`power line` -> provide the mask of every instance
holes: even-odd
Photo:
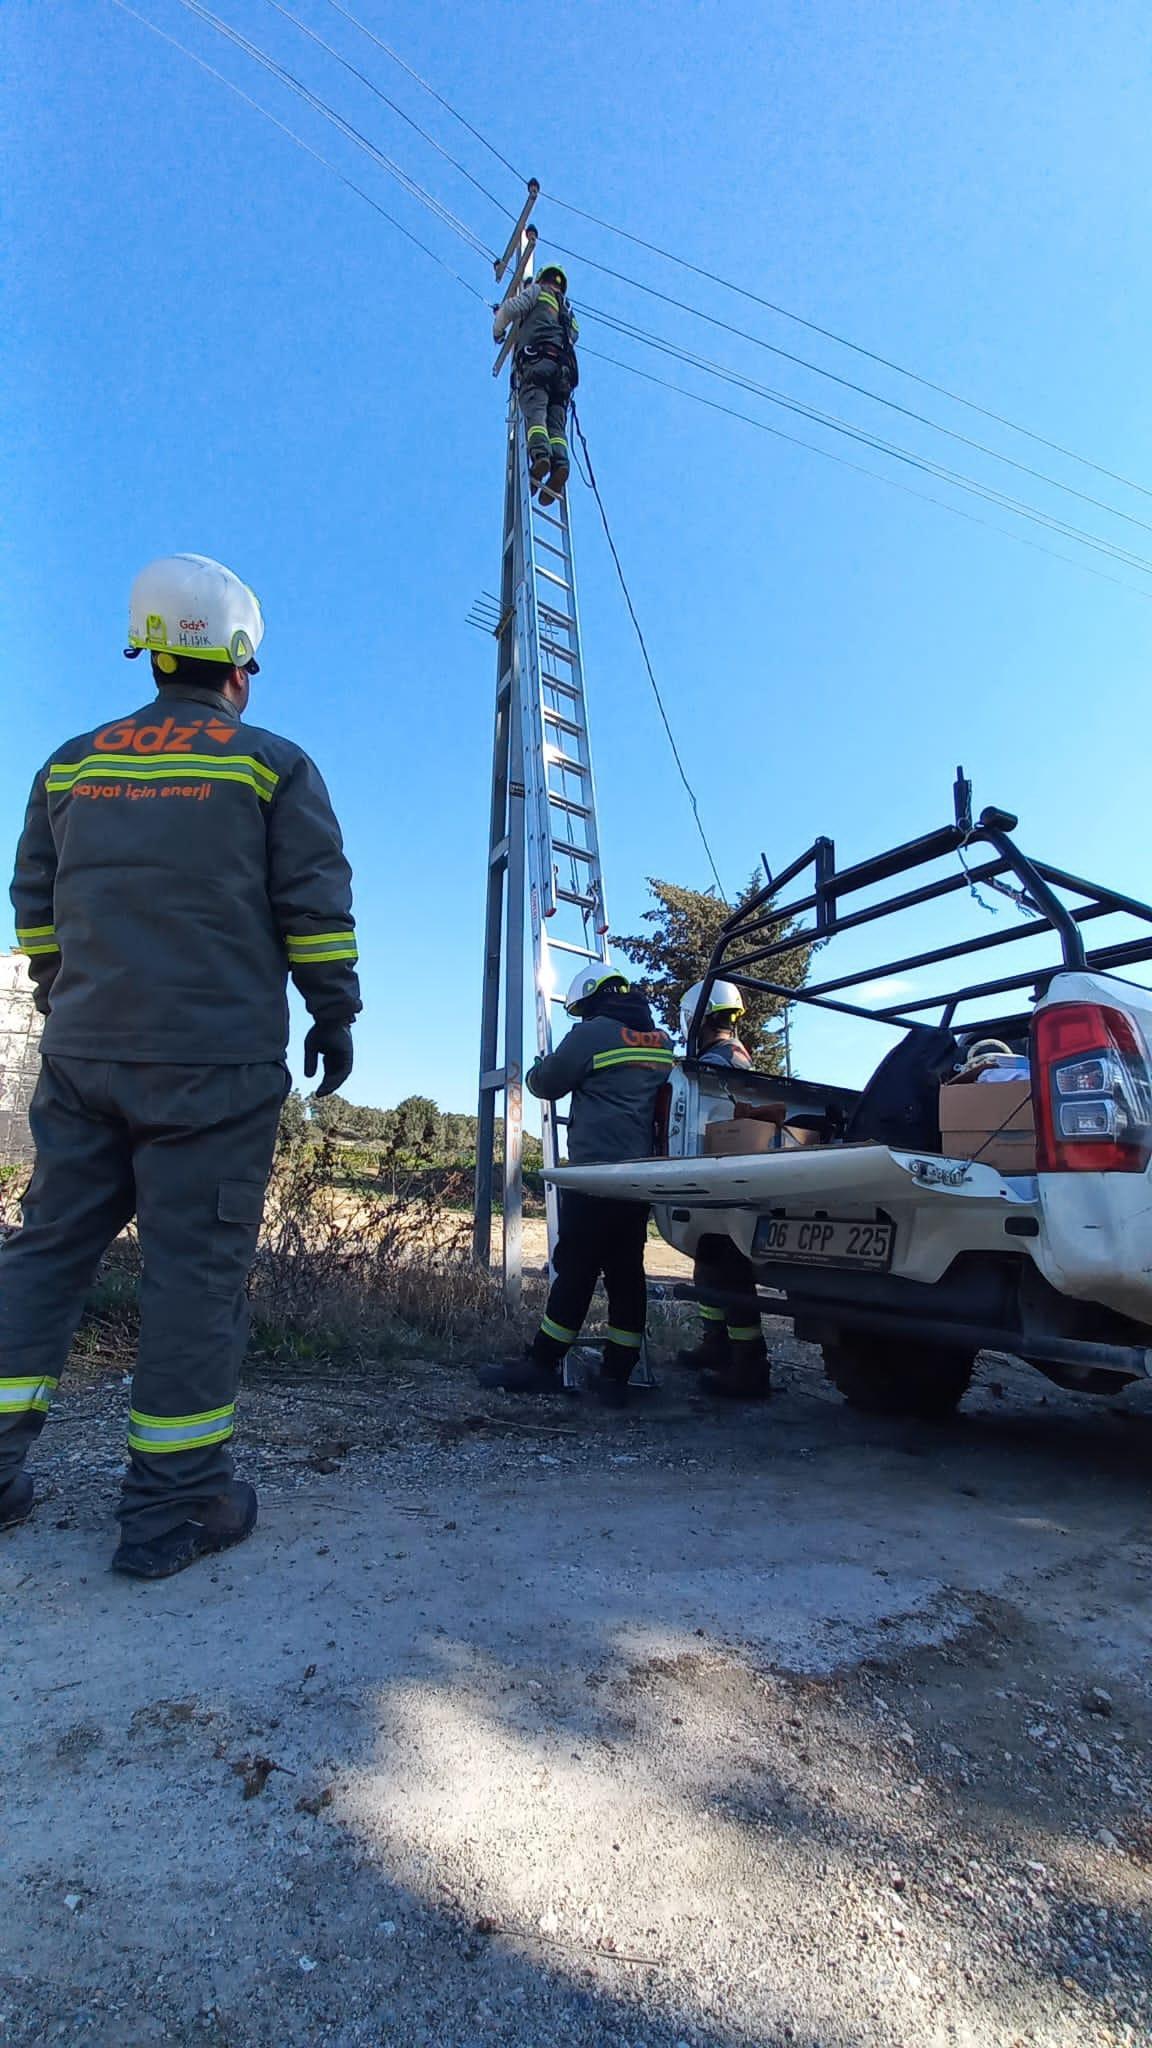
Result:
[[[1152,601],[1152,594],[1077,559],[1068,557],[1024,535],[1011,532],[967,510],[807,440],[627,362],[594,349],[582,348],[581,356],[603,362],[781,440],[934,506],[1018,544],[1028,547],[1077,570],[1107,581],[1134,595]]]
[[[513,220],[516,215],[498,199],[429,132],[381,89],[369,75],[362,71],[296,15],[280,0],[268,0],[268,4],[325,51],[348,72],[363,84],[385,105],[418,134],[499,211]]]
[[[237,96],[328,171],[342,184],[365,202],[482,304],[488,304],[485,295],[457,272],[441,257],[360,186],[280,119],[209,62],[142,14],[126,0],[113,0],[115,4],[151,32],[187,58]]]
[[[416,198],[486,261],[494,260],[491,252],[471,229],[348,121],[286,68],[197,0],[178,0],[188,12],[207,23],[296,93],[392,175],[411,196]]]
[[[768,341],[669,294],[640,282],[556,242],[552,244],[559,252],[692,316],[812,373],[1006,465],[1145,530],[1152,531],[1151,524],[1022,463],[919,412]]]
[[[840,346],[1000,426],[1143,495],[1152,496],[1151,489],[914,370],[708,268],[605,219],[551,192],[543,194],[556,206],[589,223]],[[486,135],[465,118],[454,105],[409,64],[398,52],[339,0],[327,2],[399,66],[506,169],[522,183],[528,181]],[[571,250],[560,251],[618,278],[623,275]],[[643,290],[637,279],[623,279]],[[806,365],[818,374],[827,374],[814,365]],[[745,337],[769,348],[754,335]],[[891,403],[871,393],[880,403]]]
[[[1081,538],[1077,528],[1070,528],[1066,522],[1062,522],[1026,506],[1021,506],[988,488],[958,477],[938,465],[906,455],[906,451],[896,451],[893,446],[862,430],[858,430],[846,422],[836,422],[832,416],[825,416],[813,408],[809,408],[799,401],[794,401],[781,393],[776,393],[764,385],[758,385],[735,371],[728,371],[724,365],[717,365],[704,356],[698,356],[653,336],[644,330],[629,327],[625,322],[619,322],[610,315],[597,315],[593,312],[591,317],[603,317],[608,324],[623,334],[629,334],[638,340],[644,340],[648,346],[655,346],[662,352],[705,371],[758,395],[764,395],[792,412],[796,412],[805,418],[814,418],[818,424],[826,424],[844,431],[867,446],[873,446],[881,453],[894,453],[898,459],[905,459],[929,475],[939,475],[943,481],[955,481],[958,487],[970,487],[981,498],[993,504],[1001,504],[1027,518],[1032,518],[1055,532],[1064,532],[1072,539],[1082,539],[1082,545],[1087,545],[1109,555],[1109,559],[1128,562],[1141,568],[1140,557],[1134,557],[1106,543],[1102,543],[1087,535]],[[772,428],[763,420],[756,420],[748,415],[718,403],[684,387],[653,375],[636,367],[629,362],[623,362],[614,356],[601,356],[601,360],[638,377],[646,377],[648,381],[684,397],[691,397],[695,403],[702,403],[716,412],[723,412],[729,416],[766,432],[770,432],[782,440],[786,440],[817,455],[824,455],[828,461],[837,461],[841,465],[882,483],[890,483],[894,489],[903,489],[907,496],[911,496],[954,514],[959,518],[968,518],[972,524],[977,524],[1005,539],[1013,539],[1038,551],[1072,567],[1082,567],[1088,573],[1103,575],[1103,580],[1139,596],[1144,596],[1144,592],[1139,592],[1132,586],[1097,569],[1093,569],[1084,563],[1078,563],[1054,549],[1046,549],[1020,535],[1016,535],[988,520],[981,520],[974,514],[970,514],[940,498],[935,498],[926,492],[918,492],[909,485],[903,485],[898,480],[868,467],[862,463],[852,463],[843,457],[837,457],[828,449],[823,449],[818,442],[803,440],[794,434],[787,434],[778,428]],[[484,305],[488,303],[483,293],[465,279],[431,248],[417,237],[400,221],[364,190],[329,160],[282,121],[246,92],[209,63],[171,35],[127,4],[127,0],[115,0],[115,4],[128,14],[161,39],[188,57],[210,76],[215,78],[250,106],[292,141],[320,164],[356,195],[391,225],[399,228],[406,238],[448,274],[459,285]],[[264,64],[264,69],[273,71],[273,76],[280,76],[287,82],[309,102],[315,106],[337,127],[361,143],[369,155],[385,164],[385,168],[396,172],[406,187],[414,186],[414,180],[411,180],[379,152],[373,143],[348,123],[313,92],[306,88],[273,59],[266,57],[243,37],[215,18],[209,9],[199,5],[199,0],[182,0],[182,4],[194,12],[198,12],[214,26],[253,55]],[[433,209],[440,214],[439,204],[433,201]],[[586,350],[586,354],[596,354],[596,350]],[[416,193],[422,193],[420,186],[416,186]],[[336,4],[336,0],[332,0],[332,4]]]
[[[593,492],[609,548],[631,620],[638,640],[651,686],[681,781],[688,796],[697,829],[722,900],[728,901],[700,815],[697,797],[686,772],[665,705],[608,520],[583,430],[574,403],[571,408],[572,423],[582,451],[590,488]]]
[[[1152,489],[1062,445],[1025,426],[922,375],[900,363],[736,283],[730,279],[605,220],[550,192],[543,194],[551,203],[680,267],[881,366],[1056,453],[1145,496],[1152,496]]]
[[[480,130],[476,128],[445,98],[384,40],[338,0],[327,0],[329,4],[370,40],[411,77],[499,162],[507,170],[523,185],[528,181]]]
[[[653,348],[675,360],[705,372],[823,426],[1013,512],[1126,565],[1152,574],[1152,561],[1024,501],[883,438],[862,427],[761,384],[737,372],[610,315],[585,307],[586,315],[615,332]]]

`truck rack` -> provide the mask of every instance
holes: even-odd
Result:
[[[973,821],[971,784],[960,767],[954,785],[954,823],[860,862],[838,870],[833,840],[823,836],[779,874],[767,878],[762,888],[725,921],[712,954],[688,1038],[689,1058],[697,1055],[699,1032],[713,983],[722,978],[744,989],[891,1026],[925,1027],[924,1012],[940,1012],[934,1024],[952,1028],[961,1005],[1029,987],[1042,991],[1058,968],[1109,971],[1152,959],[1152,906],[1023,854],[1011,836],[1019,823],[1014,814],[988,807]],[[772,960],[894,914],[984,884],[1011,898],[1024,915],[1014,925],[798,988],[785,987],[757,972]],[[841,992],[888,977],[1029,939],[1049,931],[1059,935],[1061,962],[871,1010],[841,998]],[[959,856],[959,870],[856,909],[842,910],[843,900],[951,855]],[[1081,926],[1120,912],[1150,928],[1135,939],[1087,951]],[[812,891],[790,902],[779,902],[779,893],[811,867],[814,872]],[[1027,1018],[980,1016],[967,1027],[1011,1029]],[[990,847],[993,857],[971,866],[963,857],[970,847]],[[812,921],[780,939],[779,928],[812,913]],[[1080,900],[1065,904],[1057,890]]]

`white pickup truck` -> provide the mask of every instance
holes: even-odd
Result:
[[[1010,837],[1017,819],[988,809],[972,824],[969,784],[958,776],[955,825],[838,872],[832,842],[821,840],[726,923],[713,955],[685,1058],[672,1079],[665,1157],[610,1165],[553,1168],[558,1186],[651,1203],[663,1237],[696,1260],[694,1297],[718,1306],[750,1260],[766,1312],[791,1315],[797,1336],[822,1344],[828,1375],[850,1403],[875,1411],[931,1416],[950,1412],[966,1391],[978,1351],[994,1349],[1020,1356],[1062,1387],[1107,1394],[1152,1373],[1152,991],[1115,972],[1152,958],[1152,907],[1026,857]],[[711,982],[720,979],[908,1030],[862,1091],[704,1065],[693,1056]],[[772,961],[797,943],[779,939],[781,918],[822,947],[840,933],[970,887],[999,889],[1013,898],[1022,918],[955,943],[787,991],[770,979]],[[1027,1061],[1035,1136],[1022,1169],[948,1154],[940,1135],[940,1089],[960,1068],[966,1044],[992,1035]],[[873,1011],[845,1001],[843,991],[1007,944],[1035,944],[1058,937],[1060,962]],[[796,1143],[709,1156],[708,1125],[781,1102]],[[1138,933],[1086,952],[1082,926],[1099,918],[1123,918]],[[989,1001],[1027,989],[1031,1000],[1024,1013],[989,1014]],[[883,896],[884,885],[918,867],[937,871],[918,887]],[[789,903],[779,893],[814,865],[812,891]],[[970,849],[984,845],[992,856],[973,863]]]

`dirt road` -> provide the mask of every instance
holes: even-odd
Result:
[[[1129,1398],[1124,1416],[1060,1395],[1008,1365],[991,1364],[960,1423],[938,1430],[857,1418],[823,1387],[810,1354],[789,1343],[781,1395],[766,1409],[714,1416],[675,1377],[637,1413],[608,1417],[559,1400],[525,1410],[422,1363],[375,1384],[258,1386],[246,1397],[244,1458],[265,1503],[259,1533],[243,1550],[156,1588],[112,1580],[105,1570],[127,1391],[120,1382],[71,1386],[53,1413],[40,1466],[49,1495],[33,1525],[0,1540],[4,1788],[0,1874],[0,2043],[132,2048],[162,2041],[236,2048],[679,2048],[1144,2048],[1152,2038],[1148,1961],[1152,1851],[1148,1662],[1152,1631],[1148,1400]]]

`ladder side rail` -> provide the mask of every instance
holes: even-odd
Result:
[[[547,1055],[552,1049],[551,1009],[554,992],[554,971],[546,921],[555,910],[551,812],[544,752],[545,743],[532,504],[525,432],[521,417],[516,429],[521,545],[524,573],[517,595],[517,617],[521,652],[520,673],[525,765],[528,877],[533,966],[535,1034],[538,1055]],[[559,1163],[557,1105],[541,1101],[542,1154],[547,1165]],[[558,1219],[558,1197],[550,1185],[545,1189],[549,1266],[554,1252]]]
[[[484,941],[475,1181],[473,1211],[473,1254],[486,1270],[491,1260],[492,1211],[496,1174],[496,1096],[501,1085],[497,1080],[505,931],[504,915],[511,839],[509,812],[512,695],[515,678],[515,640],[511,606],[513,601],[516,498],[513,442],[510,433],[506,461],[500,607],[501,627],[496,636],[496,691]]]
[[[523,527],[516,445],[518,430],[514,429],[509,459],[513,519],[510,567],[517,598],[512,638],[513,673],[510,678],[509,715],[508,847],[504,965],[504,1148],[503,1177],[503,1282],[506,1307],[518,1308],[522,1294],[523,1220],[522,1157],[526,834],[525,739],[522,710],[523,623],[520,596],[524,578]]]
[[[577,746],[585,774],[589,815],[586,821],[586,840],[593,858],[590,873],[599,902],[598,914],[591,921],[590,945],[598,945],[601,959],[607,962],[609,957],[608,919],[599,836],[597,805],[579,615],[575,562],[568,497],[566,492],[560,503],[565,575],[568,583],[580,688],[582,735]]]
[[[521,418],[517,431],[524,576],[522,589],[525,659],[522,670],[525,742],[531,791],[530,831],[532,840],[530,855],[532,885],[539,891],[541,919],[548,919],[555,913],[556,905],[552,853],[552,826],[547,773],[544,754],[543,679],[533,511],[528,464],[526,432]]]

